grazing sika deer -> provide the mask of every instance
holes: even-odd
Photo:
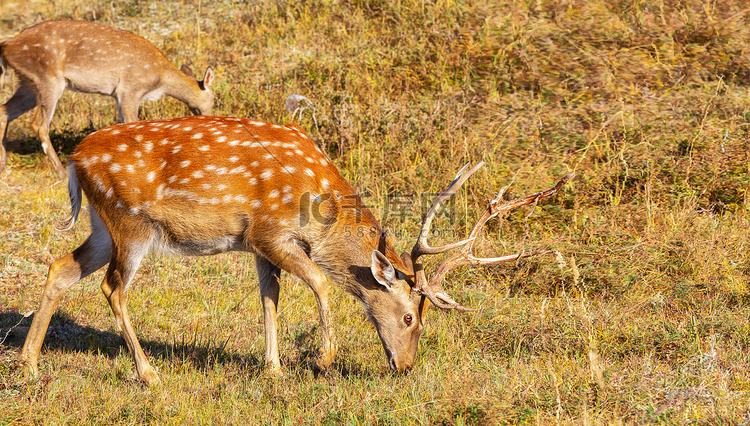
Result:
[[[138,105],[145,100],[156,100],[166,94],[187,104],[194,114],[211,115],[215,97],[209,88],[214,78],[212,68],[207,69],[202,81],[196,81],[191,69],[185,65],[180,71],[148,40],[132,33],[92,22],[78,21],[48,21],[25,29],[15,37],[0,44],[0,75],[6,65],[14,69],[20,81],[19,87],[9,101],[0,108],[0,134],[4,140],[0,147],[0,173],[5,169],[7,156],[4,145],[9,122],[37,106],[32,123],[33,128],[41,141],[44,152],[60,177],[64,177],[64,169],[50,141],[49,129],[56,105],[65,88],[80,92],[113,96],[116,100],[121,123],[138,121]]]
[[[550,190],[501,205],[497,196],[466,240],[433,249],[426,241],[436,211],[483,163],[460,173],[427,213],[413,253],[399,256],[374,216],[326,156],[297,124],[281,125],[239,118],[197,116],[168,120],[120,124],[100,130],[85,138],[70,157],[69,189],[73,213],[63,228],[70,229],[78,218],[84,192],[89,200],[92,233],[80,247],[51,265],[39,309],[35,315],[19,359],[36,376],[38,356],[50,319],[62,295],[73,283],[110,263],[101,286],[136,364],[138,377],[148,385],[159,381],[140,346],[128,315],[126,304],[128,287],[143,257],[151,251],[177,255],[208,255],[230,251],[245,251],[254,253],[264,313],[266,362],[271,370],[280,369],[277,339],[277,307],[281,269],[298,277],[312,289],[317,301],[322,332],[322,353],[317,365],[326,369],[333,361],[336,349],[328,298],[328,277],[361,300],[381,339],[390,368],[401,372],[413,366],[429,300],[439,308],[467,310],[444,292],[440,282],[448,269],[462,264],[487,265],[510,261],[533,254],[524,253],[490,259],[475,258],[470,251],[478,234],[488,219],[557,192],[568,176]],[[421,255],[440,253],[463,245],[463,251],[440,266],[438,275],[427,282],[420,260]]]

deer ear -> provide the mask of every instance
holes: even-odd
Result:
[[[207,67],[206,71],[203,78],[203,84],[204,90],[208,89],[212,83],[215,77],[214,72],[211,67]]]
[[[180,68],[181,71],[189,77],[195,79],[194,74],[191,69],[187,64],[183,64]]]
[[[384,286],[387,289],[391,290],[395,277],[395,270],[391,263],[382,253],[375,249],[372,253],[372,261],[371,270],[373,275],[377,282]]]
[[[404,252],[400,255],[401,260],[407,268],[409,270],[404,272],[414,274],[414,269],[411,256],[410,253]]]

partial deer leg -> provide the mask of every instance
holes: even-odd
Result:
[[[49,134],[51,121],[56,107],[57,102],[64,91],[65,85],[64,81],[58,83],[51,79],[50,82],[49,90],[39,94],[37,98],[37,109],[32,123],[32,127],[37,134],[41,142],[44,151],[59,177],[62,178],[65,176],[65,171],[51,143]]]
[[[101,285],[102,290],[109,303],[114,314],[116,325],[122,334],[136,365],[138,377],[149,386],[157,384],[159,380],[158,376],[154,369],[150,366],[145,354],[137,339],[136,334],[129,319],[127,308],[127,287],[135,273],[142,259],[148,251],[149,243],[143,243],[114,248],[112,259],[105,277]]]
[[[111,260],[111,240],[108,233],[96,216],[92,216],[92,223],[93,232],[83,244],[70,254],[54,262],[50,268],[39,308],[35,314],[20,356],[21,363],[28,367],[28,372],[34,376],[38,375],[37,360],[50,320],[60,300],[65,293],[73,284],[104,266]]]
[[[5,105],[0,106],[0,135],[2,138],[0,145],[0,173],[3,171],[7,163],[7,155],[5,145],[7,134],[8,124],[23,114],[32,109],[36,106],[36,95],[29,82],[22,81],[15,93]]]
[[[280,269],[264,257],[256,254],[255,258],[259,279],[259,284],[261,299],[264,310],[265,346],[265,357],[268,370],[272,373],[280,372],[281,368],[279,359],[278,342],[277,310],[279,293],[279,277]]]
[[[138,110],[140,97],[134,95],[128,92],[121,95],[119,93],[116,97],[117,105],[120,121],[124,123],[139,121]]]
[[[322,336],[321,356],[317,362],[318,366],[324,370],[332,364],[337,351],[331,313],[328,298],[328,280],[322,271],[297,244],[290,242],[275,247],[273,251],[268,250],[268,258],[274,264],[300,278],[311,288],[315,295],[319,311]]]

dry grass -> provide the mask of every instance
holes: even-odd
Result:
[[[10,168],[0,183],[0,424],[273,423],[354,424],[653,423],[747,424],[750,420],[750,258],[748,254],[749,124],[748,9],[740,2],[725,1],[439,1],[177,2],[0,2],[2,38],[43,19],[90,19],[137,32],[153,41],[178,65],[188,61],[198,71],[210,65],[217,71],[217,114],[301,122],[397,236],[399,249],[407,249],[418,228],[419,203],[393,210],[393,198],[438,191],[462,163],[484,159],[489,164],[471,180],[440,225],[445,236],[462,234],[487,197],[514,178],[513,197],[548,187],[570,170],[578,176],[556,199],[542,203],[527,221],[525,211],[514,213],[500,226],[494,223],[482,244],[485,252],[514,252],[523,246],[553,248],[561,253],[501,268],[456,271],[449,278],[451,292],[464,303],[483,309],[471,314],[431,312],[414,372],[400,376],[388,372],[377,337],[354,298],[335,290],[332,296],[341,351],[328,375],[317,375],[312,367],[319,345],[315,305],[310,291],[287,276],[282,283],[280,344],[285,377],[273,378],[263,373],[262,322],[252,259],[238,254],[196,259],[149,258],[140,269],[129,305],[140,338],[161,376],[162,386],[148,390],[133,379],[134,368],[97,286],[102,272],[73,287],[59,307],[42,351],[39,381],[24,382],[13,366],[30,321],[21,316],[36,307],[49,262],[75,248],[87,235],[84,222],[71,234],[56,234],[51,225],[68,211],[65,185],[55,181],[24,116],[10,126]],[[96,96],[66,93],[53,120],[53,140],[64,157],[89,131],[115,122],[114,101]],[[142,105],[143,118],[170,117],[189,113],[178,101],[164,100]],[[307,96],[315,106],[294,117],[284,110],[284,99],[293,92]],[[13,89],[9,78],[0,95],[4,102]]]

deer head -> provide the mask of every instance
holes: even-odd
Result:
[[[436,198],[424,218],[419,235],[411,253],[402,253],[401,258],[404,267],[403,272],[396,270],[395,274],[404,293],[409,293],[408,301],[385,317],[398,318],[401,314],[401,322],[390,320],[388,331],[383,333],[378,326],[378,331],[392,370],[402,371],[411,367],[414,363],[418,347],[418,341],[423,331],[425,316],[430,303],[443,310],[473,311],[454,300],[442,287],[442,281],[449,271],[462,265],[489,266],[513,261],[542,253],[538,251],[527,252],[491,258],[476,257],[473,253],[474,244],[483,229],[486,222],[495,217],[503,215],[519,207],[537,202],[558,192],[561,187],[575,175],[569,174],[563,177],[553,188],[518,199],[502,203],[502,190],[490,202],[485,212],[476,223],[467,239],[437,247],[430,246],[427,241],[431,231],[432,221],[445,202],[454,195],[468,178],[483,166],[483,161],[472,167],[468,164],[459,171],[448,188]],[[428,281],[421,260],[422,256],[439,254],[461,247],[459,252],[448,258],[438,266],[434,275]],[[378,253],[373,251],[373,263]]]

